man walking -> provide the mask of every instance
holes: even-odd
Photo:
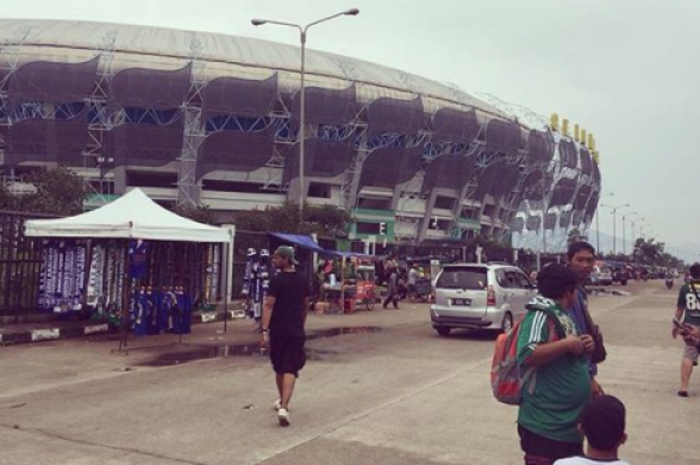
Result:
[[[581,334],[593,335],[595,328],[589,327],[592,322],[588,308],[587,293],[584,286],[590,277],[595,263],[595,250],[593,246],[587,242],[583,241],[579,241],[571,244],[567,252],[568,267],[578,275],[579,279],[573,306],[569,309],[569,313],[574,320]],[[591,378],[591,387],[593,396],[603,395],[603,391],[596,379],[598,370],[597,364],[593,362],[590,356],[588,358],[588,367]]]
[[[388,265],[387,271],[389,276],[387,283],[387,296],[383,303],[383,308],[387,309],[389,303],[392,303],[394,309],[398,309],[399,289],[399,282],[398,265],[394,260],[389,260]]]
[[[672,335],[675,339],[680,333],[686,340],[681,367],[681,385],[678,394],[681,397],[688,397],[688,391],[690,379],[694,367],[698,363],[698,349],[697,344],[688,343],[687,334],[697,334],[700,324],[700,263],[695,263],[690,268],[690,278],[689,282],[681,287],[678,298],[675,319],[683,324],[674,323],[672,331]]]
[[[305,366],[306,358],[304,350],[305,338],[305,326],[308,304],[308,283],[302,274],[296,271],[295,267],[298,263],[294,256],[294,248],[287,246],[279,246],[273,255],[273,265],[280,270],[271,280],[263,311],[261,347],[269,347],[271,363],[276,374],[276,381],[279,397],[274,406],[277,411],[278,421],[281,426],[290,426],[289,405],[299,372]]]

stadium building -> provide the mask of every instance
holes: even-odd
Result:
[[[511,232],[516,245],[538,248],[544,230],[553,249],[573,227],[586,231],[597,206],[601,182],[592,139],[580,134],[570,137],[564,127],[522,117],[518,112],[443,84],[378,64],[311,50],[306,55],[306,125],[305,186],[299,186],[299,125],[300,51],[297,47],[236,36],[136,26],[74,21],[0,20],[0,168],[8,185],[36,166],[68,166],[88,181],[99,198],[110,198],[137,186],[161,203],[206,204],[224,220],[237,211],[261,208],[297,199],[304,188],[309,204],[335,204],[351,210],[357,219],[350,236],[389,242],[468,238],[480,233],[500,240]]]

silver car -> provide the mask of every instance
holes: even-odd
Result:
[[[590,277],[590,281],[592,285],[613,285],[613,276],[612,272],[610,268],[606,266],[594,266]]]
[[[526,303],[537,294],[536,287],[519,267],[503,264],[491,264],[466,263],[446,265],[436,277],[434,288],[435,300],[430,310],[432,326],[441,336],[448,336],[452,328],[483,329],[507,331],[524,316]]]

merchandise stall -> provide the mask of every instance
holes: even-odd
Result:
[[[324,249],[309,235],[281,233],[271,233],[270,250],[274,250],[277,245],[291,245],[304,252],[297,255],[300,264],[297,268],[306,276],[309,281],[317,284],[318,300],[324,313],[328,312],[333,313],[353,312],[356,306],[369,309],[374,307],[375,292],[374,285],[374,263],[375,257],[356,253],[335,251]],[[314,254],[324,260],[324,264],[314,270],[312,265]]]
[[[375,305],[375,269],[374,262],[377,257],[349,252],[334,252],[334,259],[327,261],[324,268],[330,269],[331,273],[323,273],[330,275],[331,279],[324,280],[321,286],[322,302],[327,304],[328,311],[332,313],[353,313],[357,307],[372,310]]]
[[[88,308],[110,318],[121,327],[120,350],[127,345],[128,330],[132,329],[136,335],[156,334],[163,331],[181,334],[190,332],[189,317],[196,303],[217,301],[223,257],[229,255],[221,246],[229,247],[232,240],[232,231],[203,224],[181,217],[157,204],[137,188],[113,202],[93,211],[67,218],[26,221],[26,236],[46,238],[47,245],[38,300],[40,306],[60,314]],[[227,284],[223,288],[223,301],[227,302]]]

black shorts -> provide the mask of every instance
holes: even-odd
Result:
[[[304,349],[305,340],[305,336],[299,335],[280,333],[282,334],[270,334],[270,358],[274,371],[278,374],[282,374],[286,373],[293,374],[298,378],[298,373],[304,366],[306,362],[306,357]]]
[[[519,425],[518,426],[518,433],[520,437],[521,448],[525,454],[524,461],[525,465],[551,465],[557,460],[570,457],[579,456],[583,456],[583,443],[571,443],[558,441],[541,436]]]

